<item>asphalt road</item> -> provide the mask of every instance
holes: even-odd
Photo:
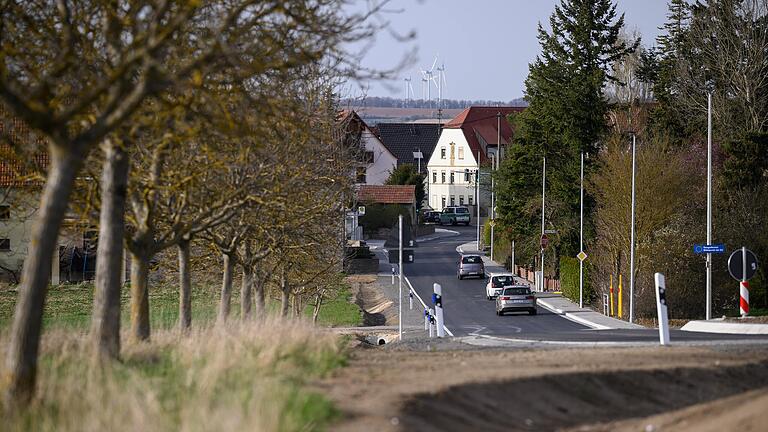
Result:
[[[433,283],[440,283],[442,287],[446,327],[456,336],[485,336],[542,341],[565,342],[658,342],[658,331],[654,329],[626,330],[594,330],[540,307],[537,315],[531,316],[524,312],[510,314],[500,317],[495,314],[495,303],[485,298],[485,279],[470,279],[458,280],[456,273],[459,255],[455,250],[458,246],[476,239],[476,227],[447,227],[460,233],[449,237],[444,237],[419,243],[415,251],[415,262],[405,266],[405,274],[421,297],[429,303],[433,290]],[[674,330],[670,333],[672,341],[688,341],[692,342],[737,340],[746,342],[750,340],[768,342],[768,337],[686,332]]]

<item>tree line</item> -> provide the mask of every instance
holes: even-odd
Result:
[[[235,270],[241,271],[241,316],[245,319],[266,313],[265,293],[270,286],[280,293],[280,314],[300,313],[310,301],[315,307],[315,317],[324,300],[339,281],[344,210],[351,198],[351,171],[358,149],[346,144],[336,125],[339,103],[334,93],[341,78],[354,79],[343,45],[368,37],[380,27],[367,19],[381,10],[381,5],[373,2],[364,13],[346,13],[341,0],[306,0],[287,3],[275,0],[120,2],[6,2],[0,11],[0,101],[8,112],[45,140],[41,150],[36,141],[14,140],[11,131],[3,130],[2,140],[18,158],[42,150],[48,152],[51,161],[42,186],[28,254],[23,267],[1,387],[6,408],[23,407],[34,394],[44,304],[59,233],[69,208],[98,230],[97,266],[90,338],[97,365],[120,359],[120,282],[124,247],[130,254],[130,339],[141,342],[151,337],[149,314],[150,265],[160,253],[175,249],[178,256],[180,334],[191,327],[192,258],[206,249],[221,257],[223,268],[218,322],[224,323],[230,315]]]
[[[768,2],[760,0],[669,1],[667,21],[653,46],[647,46],[624,29],[624,16],[616,13],[616,4],[609,0],[561,0],[550,18],[549,29],[539,26],[540,55],[530,66],[526,86],[527,111],[509,119],[516,129],[515,140],[496,175],[503,237],[516,241],[518,264],[538,267],[541,216],[542,158],[547,162],[545,229],[556,230],[546,251],[546,274],[557,277],[579,251],[580,155],[585,154],[585,219],[584,232],[591,299],[598,303],[620,274],[624,276],[625,312],[628,308],[631,199],[631,136],[637,139],[637,183],[635,293],[636,317],[653,317],[655,304],[653,274],[660,271],[667,276],[669,302],[673,317],[692,318],[705,315],[705,257],[693,253],[693,244],[706,242],[707,93],[713,96],[714,177],[713,241],[726,244],[728,252],[746,245],[762,258],[768,255],[768,239],[762,229],[768,217],[766,204],[768,157]],[[738,287],[727,274],[726,255],[717,255],[713,263],[714,314],[737,310]],[[768,307],[763,271],[750,283],[753,306]]]

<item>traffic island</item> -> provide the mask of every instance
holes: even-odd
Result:
[[[729,334],[768,334],[768,324],[762,319],[753,319],[747,317],[743,318],[733,319],[723,318],[711,320],[698,320],[690,321],[680,329],[684,331]]]

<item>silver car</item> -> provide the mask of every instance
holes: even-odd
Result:
[[[496,314],[501,316],[508,312],[526,311],[531,315],[537,315],[536,298],[533,294],[528,286],[522,285],[514,285],[516,286],[505,287],[500,295],[496,299]]]
[[[474,276],[483,279],[485,272],[484,264],[481,256],[477,255],[461,255],[458,266],[458,279],[463,279],[466,277]]]

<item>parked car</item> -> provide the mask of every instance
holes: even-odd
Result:
[[[460,224],[469,225],[471,217],[469,209],[466,207],[445,207],[440,215],[439,225],[447,224],[454,225]]]
[[[484,264],[481,256],[477,255],[462,255],[459,260],[458,269],[458,279],[464,279],[465,277],[476,276],[480,278],[484,278],[485,271]]]
[[[537,315],[536,304],[537,306],[536,298],[533,294],[528,286],[524,285],[516,285],[503,288],[503,292],[496,298],[496,314],[501,316],[508,312],[526,311],[531,315]]]
[[[496,298],[501,292],[504,287],[511,286],[515,284],[514,279],[514,275],[511,273],[495,273],[490,275],[489,274],[488,282],[486,286],[486,295],[488,300],[492,300]]]
[[[440,212],[436,211],[427,211],[426,213],[425,211],[423,218],[424,222],[428,223],[430,222],[435,223],[439,223],[440,221]]]

